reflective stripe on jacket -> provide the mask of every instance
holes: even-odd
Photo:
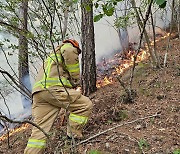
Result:
[[[63,84],[65,87],[71,88],[76,86],[79,85],[80,75],[79,61],[77,48],[73,47],[71,43],[66,43],[56,48],[56,55],[54,52],[50,54],[48,58],[46,59],[44,64],[40,70],[37,76],[36,81],[33,87],[33,93],[35,92],[44,90],[52,86],[61,86],[62,88]],[[60,80],[59,78],[60,76]]]

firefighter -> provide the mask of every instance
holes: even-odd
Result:
[[[58,46],[49,56],[45,61],[37,76],[35,84],[34,84],[32,93],[33,99],[32,114],[34,118],[34,123],[41,127],[45,132],[49,133],[54,121],[57,116],[60,109],[63,108],[67,109],[70,112],[68,120],[67,130],[67,134],[68,138],[72,138],[72,136],[79,139],[83,137],[82,132],[83,127],[87,122],[91,112],[92,108],[92,103],[89,98],[82,95],[80,91],[76,91],[75,88],[79,86],[80,80],[79,55],[81,51],[79,47],[79,43],[75,40],[69,39],[64,41],[63,41],[62,45]],[[27,144],[26,148],[24,152],[26,154],[39,154],[43,153],[44,149],[46,146],[46,137],[43,132],[33,126],[32,133]]]

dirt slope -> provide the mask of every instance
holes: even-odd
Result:
[[[96,154],[104,154],[108,153],[115,154],[131,154],[135,153],[138,154],[142,153],[153,154],[172,154],[175,150],[180,149],[180,74],[180,40],[174,38],[171,42],[170,50],[168,54],[167,68],[163,69],[152,69],[148,62],[139,63],[135,72],[135,76],[133,84],[134,89],[136,90],[137,96],[134,103],[128,104],[123,103],[122,98],[124,91],[118,81],[110,85],[98,89],[97,92],[91,95],[92,100],[94,104],[93,113],[91,118],[84,132],[85,138],[90,137],[97,133],[115,126],[121,124],[154,114],[159,112],[160,116],[153,118],[149,118],[125,125],[103,134],[78,146],[77,147],[77,153],[83,154],[87,153]],[[7,140],[0,141],[0,153],[22,154],[27,142],[29,136],[31,132],[31,126],[26,129],[10,137],[10,142],[11,148],[7,148]],[[52,136],[45,153],[47,154],[60,153],[64,150],[64,153],[70,153],[65,150],[64,140],[65,142],[65,126],[59,127],[57,119],[52,131]],[[167,39],[162,41],[158,42],[158,50],[160,53],[160,58],[163,62]],[[128,71],[123,77],[123,81],[128,83]]]

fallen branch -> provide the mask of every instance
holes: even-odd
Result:
[[[134,123],[140,120],[149,119],[147,118],[157,117],[161,115],[157,113],[156,114],[145,117],[139,118],[135,120],[131,121],[121,124],[120,124],[108,129],[98,133],[99,134],[96,134],[90,137],[89,138],[82,141],[77,144],[77,146],[88,141],[93,139],[103,134],[109,132],[107,131],[111,131],[119,127],[130,124]]]
[[[18,121],[10,119],[8,117],[1,115],[0,114],[0,119],[4,121],[11,122],[9,123],[14,123],[23,124],[28,123],[34,126],[44,133],[47,138],[49,139],[49,136],[42,128],[31,121],[27,120],[22,121]]]

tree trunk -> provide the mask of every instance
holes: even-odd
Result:
[[[19,78],[19,82],[24,86],[24,90],[27,91],[31,91],[31,87],[29,71],[28,58],[28,42],[25,36],[23,35],[19,35],[19,47],[18,64]],[[20,20],[21,18],[20,24],[20,28],[24,30],[25,31],[27,31],[27,18],[28,4],[28,0],[23,0],[21,4],[20,11]],[[29,99],[24,95],[22,95],[22,103],[24,108],[29,107],[31,104]]]
[[[170,29],[170,33],[168,39],[166,48],[166,52],[164,58],[164,62],[163,66],[166,67],[168,52],[168,51],[170,47],[170,43],[171,35],[173,30],[174,22],[174,12],[175,0],[172,0],[172,4],[171,9],[172,10],[171,15]]]
[[[179,40],[180,38],[180,0],[175,0],[174,5],[175,5],[174,10],[175,8],[174,13],[174,23],[176,27],[178,34]]]
[[[154,42],[153,48],[154,52],[157,62],[156,66],[159,68],[160,68],[160,63],[159,56],[156,49],[156,36],[155,25],[153,17],[152,11],[152,9],[150,14],[151,16],[151,22],[153,33],[153,44]]]
[[[127,27],[127,21],[125,24],[125,27],[121,27],[117,29],[118,34],[120,42],[122,49],[122,56],[125,57],[126,57],[126,55],[128,52],[130,47],[129,46],[129,37]],[[128,2],[124,1],[124,16],[128,15],[127,14],[127,10]],[[118,17],[118,16],[115,10],[115,15],[117,19]]]
[[[125,23],[125,27],[123,28],[121,28],[120,32],[121,30],[121,39],[120,37],[121,41],[122,49],[124,54],[128,53],[129,47],[129,37],[127,27],[127,20]],[[124,1],[124,16],[128,15],[127,14],[129,2],[128,1]]]
[[[81,82],[82,86],[82,90],[83,94],[88,96],[91,93],[96,91],[96,68],[95,51],[94,32],[93,13],[93,8],[92,1],[90,0],[81,0],[82,8],[81,6],[82,12],[82,22],[81,26],[82,34],[82,72]],[[86,10],[85,5],[87,5],[92,9],[90,10]]]
[[[64,10],[63,14],[64,12],[64,19],[63,23],[62,36],[62,40],[64,40],[66,35],[68,25],[69,11],[70,13],[69,6],[70,8],[69,3],[70,3],[69,0],[65,0],[64,2],[65,6]]]
[[[127,52],[128,52],[129,48],[129,37],[128,33],[127,28],[121,28],[120,31],[119,35],[121,42],[122,50],[124,54],[125,56]]]
[[[178,28],[179,38],[180,40],[180,0],[177,2],[179,3],[178,8]]]

